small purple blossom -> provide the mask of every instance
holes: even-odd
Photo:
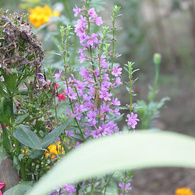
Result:
[[[66,132],[65,130],[66,136],[74,136],[74,132],[72,131],[70,131],[70,132],[66,130]]]
[[[101,137],[100,129],[99,129],[92,131],[93,138],[96,138]]]
[[[127,193],[128,191],[132,189],[132,187],[130,187],[131,183],[127,183],[126,186],[124,182],[123,183],[119,183],[119,185],[118,185],[121,189]]]
[[[74,15],[76,18],[81,11],[81,8],[78,8],[76,4],[75,7],[73,10],[75,13]]]
[[[58,74],[57,72],[54,76],[55,79],[60,78],[61,78],[62,69],[61,71],[60,69]]]
[[[67,185],[62,189],[67,192],[67,195],[69,195],[73,193],[76,193],[76,190],[74,186],[72,185]]]
[[[119,64],[117,64],[114,68],[113,66],[112,75],[116,76],[116,77],[122,73],[122,68],[119,68]]]
[[[97,15],[95,11],[95,8],[91,8],[88,10],[88,15],[89,13],[90,17],[95,18],[97,17]]]
[[[87,36],[86,39],[88,39],[87,44],[93,46],[98,44],[98,37],[97,39],[98,35],[94,33],[92,33],[91,36]]]
[[[130,125],[134,130],[135,128],[136,124],[137,126],[137,121],[139,121],[138,117],[137,119],[138,115],[133,113],[132,111],[130,116],[130,114],[127,115],[127,118],[129,119],[126,120],[128,125]]]
[[[102,18],[100,17],[96,17],[95,19],[95,23],[97,26],[101,26],[99,25],[103,24]]]

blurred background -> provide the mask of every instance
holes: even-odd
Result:
[[[166,102],[165,107],[161,110],[160,117],[155,121],[154,126],[159,129],[173,131],[193,136],[195,136],[195,132],[194,128],[195,124],[194,116],[195,106],[195,16],[195,0],[107,0],[94,0],[93,2],[105,21],[109,24],[111,20],[109,15],[112,11],[112,8],[115,4],[121,7],[119,12],[123,15],[117,19],[117,27],[122,28],[116,32],[117,44],[116,48],[117,52],[123,55],[116,60],[122,65],[128,61],[135,62],[135,67],[141,69],[134,75],[139,77],[134,86],[134,90],[137,95],[134,100],[140,99],[147,100],[148,86],[153,84],[154,78],[154,74],[153,53],[160,53],[162,56],[162,61],[160,67],[160,73],[159,84],[160,90],[157,96],[157,101],[164,97],[170,97],[170,101]],[[133,187],[132,195],[169,195],[174,194],[175,189],[181,187],[190,187],[195,193],[195,170],[176,168],[150,168],[152,169],[135,170],[132,183]],[[65,15],[64,20],[73,17],[73,8],[75,4],[82,4],[76,0],[53,0],[49,1],[31,0],[0,0],[0,8],[7,9],[12,11],[27,12],[28,8],[33,8],[37,5],[41,5],[57,6],[56,2],[64,5],[60,15]],[[51,34],[44,37],[40,30],[37,31],[46,51],[46,61],[54,66],[58,66],[55,62],[56,59],[51,59],[50,55],[52,51],[56,49],[55,43],[48,46],[47,42],[52,34],[54,38],[56,34],[55,30],[50,32]],[[129,102],[126,89],[122,87],[118,93],[123,105]],[[128,76],[124,74],[124,80]]]

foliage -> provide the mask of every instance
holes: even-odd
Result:
[[[150,87],[148,99],[149,103],[142,101],[137,102],[137,105],[133,104],[134,91],[133,86],[137,78],[134,79],[134,73],[139,70],[134,68],[133,62],[128,62],[124,68],[128,74],[129,81],[125,82],[129,97],[129,104],[122,106],[120,101],[115,95],[116,89],[123,84],[121,78],[123,68],[117,62],[117,58],[121,56],[116,51],[117,22],[119,7],[113,6],[111,26],[102,26],[103,21],[93,6],[98,6],[98,11],[102,9],[102,1],[85,1],[83,5],[73,8],[74,16],[80,18],[75,21],[69,8],[73,5],[65,0],[62,5],[67,14],[56,17],[49,17],[56,15],[49,6],[45,6],[42,19],[38,22],[40,7],[28,10],[33,14],[28,17],[37,29],[33,29],[37,34],[42,32],[47,42],[52,39],[54,44],[58,51],[46,47],[48,54],[56,64],[42,67],[44,53],[41,45],[28,22],[23,19],[23,15],[1,11],[0,24],[0,53],[2,57],[0,63],[0,122],[1,126],[0,131],[1,138],[0,145],[0,169],[4,170],[8,161],[10,173],[0,174],[4,183],[12,183],[4,194],[25,193],[31,185],[43,177],[44,188],[40,182],[30,193],[35,194],[49,193],[53,194],[72,193],[81,194],[112,193],[127,194],[131,189],[132,171],[128,169],[137,168],[154,165],[161,165],[165,163],[169,165],[192,166],[189,162],[188,154],[184,154],[184,161],[178,162],[178,148],[172,148],[175,155],[171,156],[170,141],[177,146],[182,142],[193,148],[195,140],[170,133],[140,133],[128,135],[119,130],[117,123],[122,117],[126,117],[127,126],[124,131],[134,130],[138,122],[147,130],[151,121],[162,107],[167,99],[163,99],[159,102],[154,102],[158,89],[159,68],[161,56],[157,53],[154,58],[155,68],[155,74],[154,87]],[[158,161],[152,154],[151,145],[145,148],[146,154],[150,155],[150,162],[147,157],[143,163],[139,160],[143,157],[134,154],[143,154],[143,144],[148,144],[147,140],[162,152],[156,152]],[[121,114],[120,109],[128,110],[127,117]],[[161,142],[153,142],[157,139],[168,144],[163,148]],[[136,144],[140,145],[133,151],[129,150]],[[43,62],[48,65],[51,61],[45,58]],[[8,177],[13,173],[16,177]],[[115,174],[115,170],[122,171]],[[21,184],[17,184],[19,177]],[[51,178],[58,178],[53,182]],[[53,167],[50,173],[46,173]],[[100,176],[106,172],[108,174]]]

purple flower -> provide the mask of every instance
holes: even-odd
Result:
[[[62,189],[65,191],[67,191],[67,195],[70,195],[72,193],[76,193],[76,190],[74,186],[72,185],[67,185]]]
[[[100,17],[96,17],[95,19],[95,23],[97,26],[101,26],[99,25],[103,24],[102,18]]]
[[[87,44],[93,46],[93,45],[97,45],[98,43],[98,37],[97,39],[98,35],[94,33],[92,33],[91,36],[87,36],[86,38],[88,39]]]
[[[76,5],[74,6],[77,7],[73,9],[73,10],[75,13],[74,15],[76,18],[81,11],[81,9],[76,6],[78,5]]]
[[[44,79],[44,75],[41,73],[37,73],[38,78],[40,79]]]
[[[67,136],[74,136],[74,132],[72,131],[70,131],[70,132],[66,130],[65,132]]]
[[[119,100],[118,102],[118,98],[113,99],[115,98],[113,98],[112,101],[112,105],[115,106],[120,106],[121,104]]]
[[[56,74],[54,75],[55,79],[60,78],[61,78],[61,76],[62,70],[59,70],[59,74]]]
[[[136,117],[139,115],[133,113],[132,111],[130,116],[130,114],[127,115],[127,118],[129,119],[126,120],[128,125],[130,125],[134,130],[136,125],[137,125],[137,121],[138,121],[140,120]]]
[[[64,93],[68,95],[68,96],[71,100],[75,100],[78,98],[76,98],[77,96],[76,92],[75,94],[72,88],[70,87],[68,87],[68,91],[66,88],[64,91]]]
[[[120,77],[117,77],[114,84],[117,85],[122,84]]]
[[[92,131],[93,138],[96,138],[101,137],[101,134],[99,129]]]
[[[97,15],[94,8],[90,8],[88,11],[88,14],[91,16],[89,17],[96,18],[97,16]]]
[[[100,92],[99,90],[99,97],[105,100],[105,101],[110,100],[112,99],[110,97],[113,95],[105,90],[101,90]]]
[[[119,64],[117,64],[114,68],[113,66],[112,75],[116,76],[116,77],[122,73],[122,68],[119,68]]]
[[[86,118],[89,123],[90,121],[90,124],[95,125],[98,121],[96,119],[97,113],[93,111],[89,111]]]
[[[131,183],[127,183],[126,186],[124,182],[122,183],[120,183],[119,186],[121,189],[127,193],[128,191],[132,189],[132,187],[130,187]]]

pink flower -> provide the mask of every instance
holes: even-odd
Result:
[[[66,100],[66,97],[64,95],[65,93],[60,94],[60,93],[57,94],[58,100],[59,102],[63,100]]]
[[[127,118],[129,119],[126,120],[128,125],[130,125],[134,130],[136,125],[137,125],[137,121],[138,121],[140,120],[136,117],[139,115],[133,113],[132,111],[130,116],[130,114],[127,115]]]
[[[76,13],[74,15],[76,18],[81,11],[81,8],[78,8],[77,5],[74,6],[77,7],[72,10]]]
[[[54,75],[55,79],[60,78],[61,78],[61,76],[62,70],[59,70],[59,74],[57,73]]]
[[[5,183],[0,183],[0,195],[3,195],[1,191],[1,190],[5,185]]]

